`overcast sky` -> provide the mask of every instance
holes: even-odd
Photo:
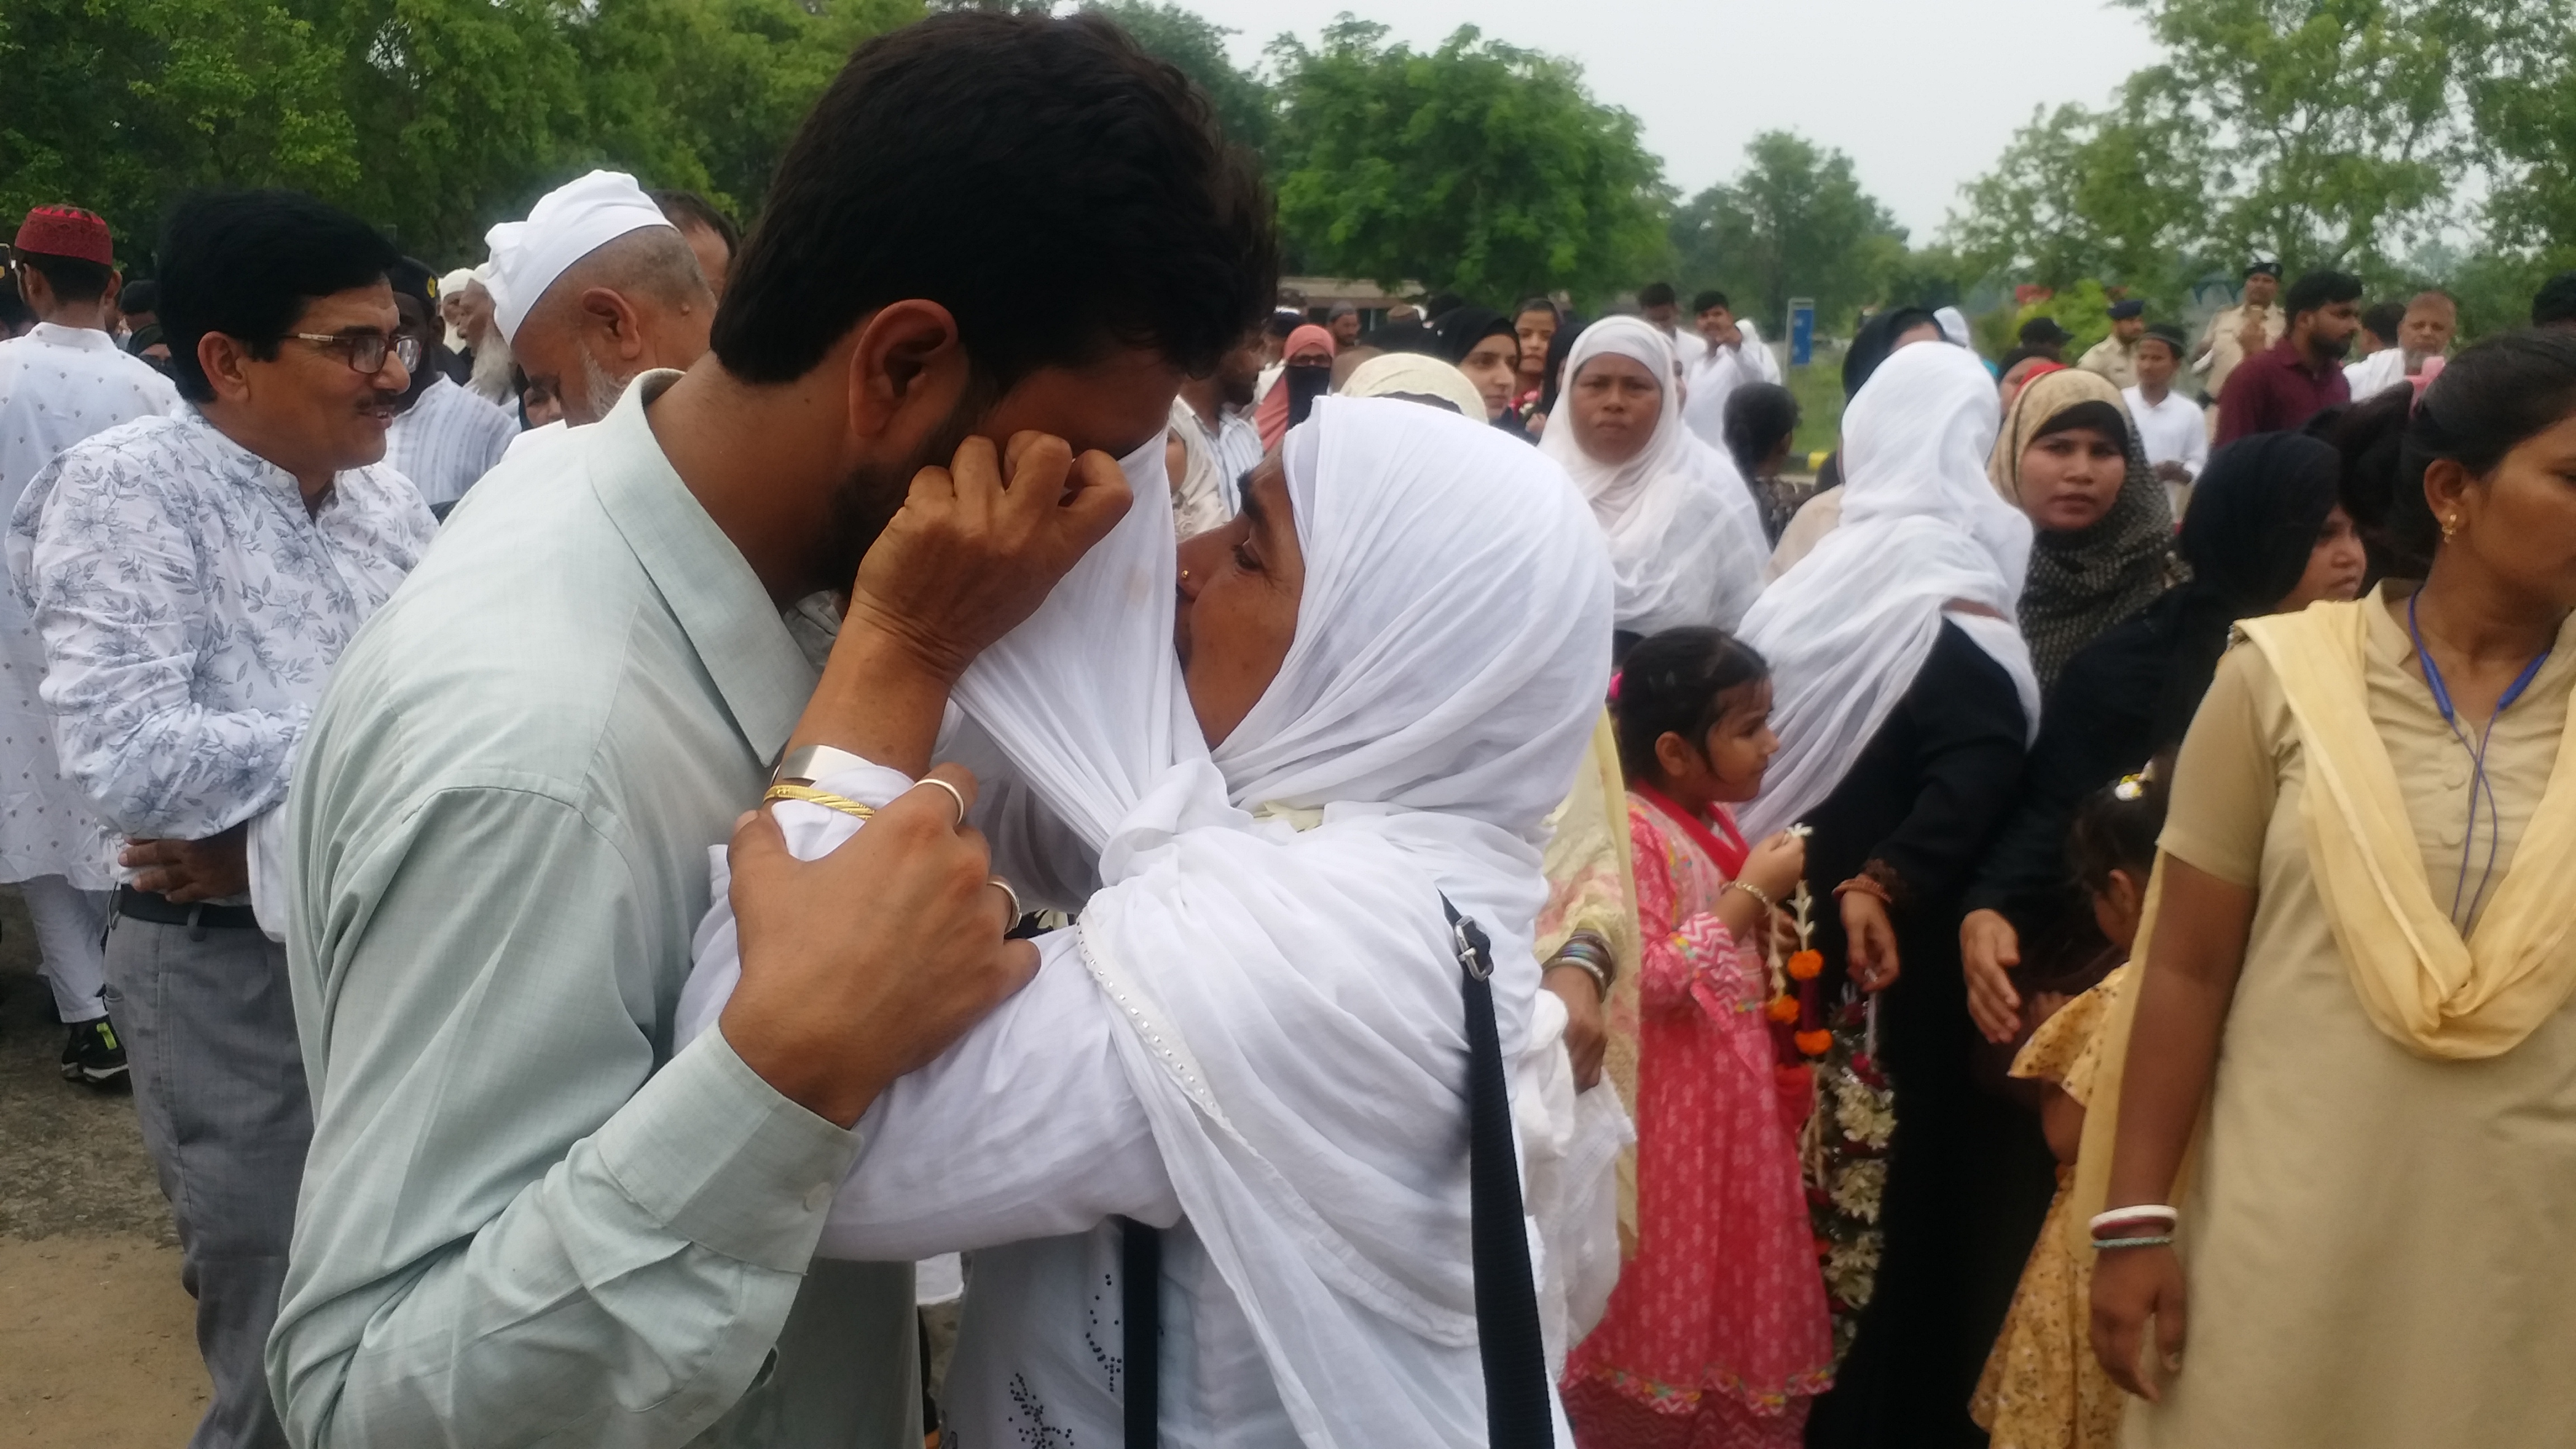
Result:
[[[1918,243],[1928,240],[1953,205],[1960,185],[1987,169],[2035,104],[2098,103],[2151,56],[2144,28],[2132,12],[2097,0],[1638,0],[1179,0],[1238,33],[1231,42],[1246,65],[1282,30],[1311,41],[1342,10],[1389,25],[1398,39],[1426,49],[1470,22],[1499,40],[1576,59],[1596,97],[1638,115],[1646,143],[1685,196],[1736,173],[1748,139],[1763,129],[1788,128],[1852,155],[1863,186],[1887,205]]]

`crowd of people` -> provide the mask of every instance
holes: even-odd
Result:
[[[2576,657],[2576,275],[2551,283],[2521,328],[2460,348],[2441,292],[2363,310],[2358,280],[2261,264],[2195,341],[2128,301],[2076,362],[2049,317],[1989,361],[1956,308],[1883,307],[1845,352],[1839,445],[1806,482],[1780,358],[1723,296],[1650,284],[1610,316],[1435,296],[1382,315],[1280,307],[1270,199],[1201,96],[1105,21],[962,12],[868,41],[805,119],[747,236],[702,199],[594,170],[491,230],[480,262],[442,274],[344,211],[287,191],[206,193],[173,207],[150,280],[124,280],[108,225],[70,203],[28,213],[10,267],[31,322],[0,346],[0,498],[7,501],[0,862],[26,898],[76,1084],[125,1083],[176,1223],[212,1394],[197,1446],[577,1443],[1453,1446],[2540,1444],[2576,1437],[2576,1397],[2558,1387],[2564,1176],[2576,1156],[2576,773],[2557,770]]]

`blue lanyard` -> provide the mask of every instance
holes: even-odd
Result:
[[[2546,648],[2528,663],[2500,697],[2492,715],[2473,744],[2458,722],[2455,705],[2437,664],[2426,646],[2416,618],[2420,591],[2408,598],[2408,629],[2430,692],[2447,727],[2472,758],[2469,818],[2464,832],[2461,863],[2450,914],[2455,923],[2465,931],[2491,881],[2500,847],[2499,809],[2483,762],[2496,720],[2525,693],[2552,653]],[[2460,898],[2467,892],[2466,873],[2474,842],[2482,793],[2488,806],[2489,852],[2476,892],[2468,894],[2468,915],[2463,917]]]

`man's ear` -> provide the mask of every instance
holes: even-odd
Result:
[[[907,448],[916,440],[928,437],[953,414],[967,387],[968,362],[954,318],[944,306],[921,298],[890,303],[861,320],[849,354],[846,380],[851,431],[857,436],[902,441]]]
[[[251,389],[246,366],[251,359],[248,349],[237,339],[226,334],[209,331],[200,337],[196,351],[200,368],[220,401],[235,402],[245,399]]]
[[[632,362],[641,357],[646,347],[641,318],[632,303],[622,294],[605,286],[586,289],[579,297],[579,305],[587,324],[603,330],[615,345],[619,358]]]

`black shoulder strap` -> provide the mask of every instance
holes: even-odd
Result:
[[[1490,1449],[1553,1449],[1553,1425],[1545,1359],[1519,1185],[1515,1135],[1491,989],[1490,941],[1475,921],[1460,914],[1444,896],[1443,903],[1463,981],[1468,1046],[1472,1259]],[[1154,1449],[1158,1446],[1160,1242],[1156,1229],[1121,1218],[1121,1269],[1124,1449]]]
[[[1491,1449],[1552,1449],[1553,1435],[1547,1371],[1518,1177],[1515,1135],[1492,997],[1490,941],[1475,921],[1460,914],[1444,896],[1443,903],[1464,980],[1465,1029],[1468,1042],[1472,1243],[1475,1295]]]

